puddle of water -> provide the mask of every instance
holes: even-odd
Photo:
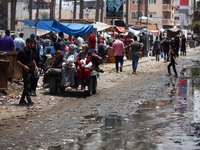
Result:
[[[150,150],[161,149],[181,149],[185,150],[192,149],[200,149],[200,89],[200,68],[187,68],[184,74],[186,78],[178,78],[176,82],[174,79],[170,79],[170,91],[168,88],[168,94],[164,93],[163,94],[158,101],[146,101],[143,103],[138,105],[138,110],[134,113],[126,118],[123,118],[117,115],[108,115],[100,119],[104,120],[104,126],[103,130],[100,130],[88,138],[82,139],[71,145],[65,145],[59,146],[49,147],[49,150],[65,150],[69,149],[72,150],[93,149],[118,150],[116,149],[125,150],[133,149],[137,150],[146,149]],[[96,116],[86,116],[83,118],[87,119],[96,118]],[[160,95],[158,93],[157,97]]]

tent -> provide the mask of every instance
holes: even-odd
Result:
[[[62,32],[67,34],[70,35],[78,36],[79,35],[84,35],[88,33],[92,32],[93,28],[93,25],[87,24],[71,23],[60,23],[53,19],[50,19],[46,20],[24,20],[20,21],[28,25],[41,29],[51,31],[58,32]]]

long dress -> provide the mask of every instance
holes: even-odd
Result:
[[[77,57],[78,59],[78,53],[74,52],[73,53],[67,52],[66,51],[64,58],[63,56],[62,72],[62,78],[61,85],[63,85],[63,86],[67,84],[71,86],[73,86],[75,82],[74,79],[74,75],[76,67]],[[68,66],[66,66],[66,62],[69,62],[73,64],[73,66],[72,67]]]

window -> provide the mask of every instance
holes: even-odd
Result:
[[[149,4],[156,4],[156,0],[149,0]]]
[[[138,4],[138,0],[132,0],[132,5],[137,5]]]
[[[131,17],[132,20],[136,20],[138,17],[138,16],[137,12],[132,12]]]
[[[138,12],[132,12],[131,17],[132,20],[134,20],[138,19]],[[143,14],[144,13],[140,12],[140,16],[143,16]]]
[[[155,17],[156,17],[156,14],[149,14],[149,16],[150,18]]]
[[[179,20],[179,17],[175,17],[175,20]]]

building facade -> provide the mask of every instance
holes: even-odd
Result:
[[[191,17],[193,13],[193,10],[194,0],[175,0],[175,1],[174,5],[178,7],[179,9],[178,13],[175,14],[175,20],[179,22],[178,23],[182,29],[188,29],[188,25],[192,23],[192,17]]]
[[[178,13],[178,7],[174,6],[174,0],[148,0],[148,6],[145,5],[145,0],[143,0],[142,3],[141,15],[144,16],[145,12],[146,9],[148,10],[148,17],[155,21],[158,25],[159,27],[168,28],[172,28],[172,27],[177,25],[177,21],[174,19],[175,15],[175,13]],[[131,0],[129,7],[129,24],[135,24],[138,20],[138,0]],[[146,8],[144,7],[148,7]]]

